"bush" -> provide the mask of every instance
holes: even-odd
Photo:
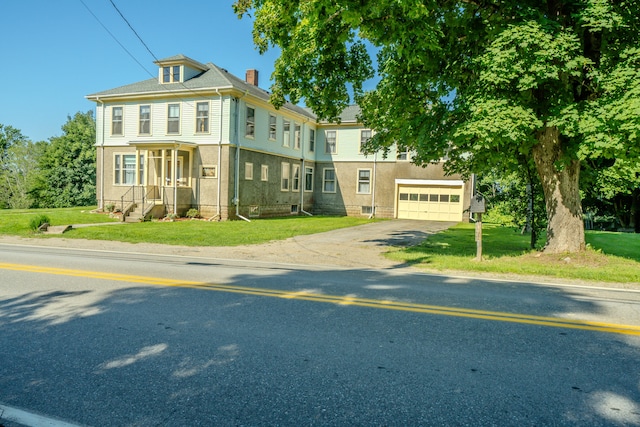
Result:
[[[29,226],[32,231],[36,231],[40,228],[39,227],[46,223],[50,223],[50,220],[48,216],[41,214],[37,214],[39,215],[34,216],[30,219]]]
[[[106,204],[105,206],[105,210],[108,212],[114,212],[115,208],[115,205],[113,204]]]
[[[193,208],[192,208],[188,210],[186,214],[186,217],[192,219],[199,217],[199,213],[197,209]]]

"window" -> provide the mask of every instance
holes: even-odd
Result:
[[[178,65],[174,66],[166,66],[162,68],[163,76],[162,80],[164,84],[165,83],[180,82],[181,67]]]
[[[289,191],[290,171],[290,164],[288,163],[282,163],[281,166],[281,190],[284,191]]]
[[[261,165],[261,181],[268,181],[268,172],[269,170],[268,165]]]
[[[438,202],[439,198],[438,194],[430,194],[429,197],[429,202]]]
[[[294,129],[294,149],[299,150],[301,146],[301,128],[300,124],[296,123],[295,122]]]
[[[198,102],[196,105],[196,133],[209,133],[209,102]]]
[[[372,206],[361,206],[361,214],[371,214],[373,213],[373,209]]]
[[[310,129],[309,136],[309,150],[310,152],[314,152],[315,150],[315,131],[314,129]]]
[[[112,135],[123,135],[123,107],[112,107]]]
[[[245,136],[251,138],[255,137],[255,108],[247,106],[246,111],[246,129]]]
[[[398,145],[397,148],[397,157],[396,155],[397,160],[402,161],[406,161],[410,160],[409,150],[405,147],[402,147]]]
[[[168,104],[168,110],[167,133],[169,134],[176,134],[180,132],[180,104]]]
[[[440,196],[440,202],[445,203],[449,203],[449,195],[447,194],[443,194],[441,195]]]
[[[144,156],[140,155],[138,164],[136,164],[136,154],[115,154],[114,159],[114,183],[117,185],[136,185],[136,171],[139,177],[138,184],[142,184],[144,175]],[[135,170],[137,166],[138,171]]]
[[[283,120],[283,146],[288,147],[290,146],[290,121],[288,120]]]
[[[328,130],[326,132],[325,149],[325,153],[330,154],[334,154],[337,152],[336,148],[336,131],[334,130]]]
[[[314,168],[305,166],[305,184],[304,191],[313,191],[313,176]]]
[[[452,202],[450,203],[459,203],[460,201],[460,195],[451,195],[450,201]]]
[[[298,213],[298,205],[291,205],[291,211],[289,212],[293,213],[291,214]]]
[[[336,180],[335,169],[323,169],[323,192],[332,193],[336,193]]]
[[[359,153],[363,153],[363,146],[371,139],[372,135],[372,131],[369,129],[363,129],[365,130],[361,130],[360,136],[360,140]]]
[[[409,199],[409,194],[407,193],[400,193],[399,198],[400,201],[408,201]]]
[[[300,189],[300,165],[295,164],[293,165],[292,190],[295,191],[299,191]]]
[[[139,134],[150,134],[151,106],[149,105],[141,105],[139,111]]]
[[[217,178],[217,166],[213,165],[204,165],[202,166],[201,167],[201,177],[204,178]]]
[[[273,114],[269,114],[269,139],[272,140],[276,140],[277,136],[277,124],[276,120],[277,120],[276,116]]]
[[[247,162],[245,162],[245,180],[253,180],[253,163]]]
[[[371,194],[371,169],[358,169],[358,173],[357,194]]]

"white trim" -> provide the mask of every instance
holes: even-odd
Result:
[[[445,186],[456,187],[464,185],[464,181],[460,180],[441,180],[407,179],[395,179],[395,185],[422,185],[441,186]]]

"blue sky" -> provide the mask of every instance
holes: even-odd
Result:
[[[13,126],[34,142],[62,135],[61,126],[76,113],[95,109],[95,104],[85,99],[85,95],[150,78],[158,72],[153,57],[140,42],[108,0],[4,0],[2,6],[2,24],[0,28],[3,58],[2,65],[4,78],[0,88],[0,124]],[[266,89],[271,85],[270,78],[278,51],[273,49],[261,56],[252,44],[252,21],[246,17],[239,21],[232,11],[233,0],[198,0],[186,2],[159,0],[112,0],[158,59],[182,53],[200,62],[213,62],[243,79],[247,68],[259,69],[260,86]],[[85,7],[82,1],[131,54],[135,60],[111,36]]]

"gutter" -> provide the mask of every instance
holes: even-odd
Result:
[[[104,166],[105,162],[104,155],[105,155],[104,142],[105,126],[104,128],[105,118],[105,106],[103,101],[96,97],[96,102],[101,104],[102,111],[101,142],[99,147],[101,148],[101,155],[100,178],[100,193],[99,204],[98,208],[104,211],[104,190],[105,186],[104,183]]]
[[[235,123],[234,128],[236,144],[236,163],[234,185],[234,202],[236,206],[236,216],[241,219],[247,222],[251,222],[250,220],[243,216],[239,214],[239,206],[240,202],[239,193],[239,181],[240,175],[239,171],[240,161],[240,141],[238,133],[239,123],[239,112],[240,100],[248,93],[246,92],[239,98],[234,98],[236,102],[235,109]]]
[[[304,195],[306,182],[305,161],[305,150],[304,152],[305,144],[305,139],[301,136],[301,164],[300,177],[299,177],[301,185],[300,186],[300,211],[308,216],[312,216],[314,215],[304,210]],[[306,119],[302,125],[301,133],[304,134],[304,129],[310,119]]]

